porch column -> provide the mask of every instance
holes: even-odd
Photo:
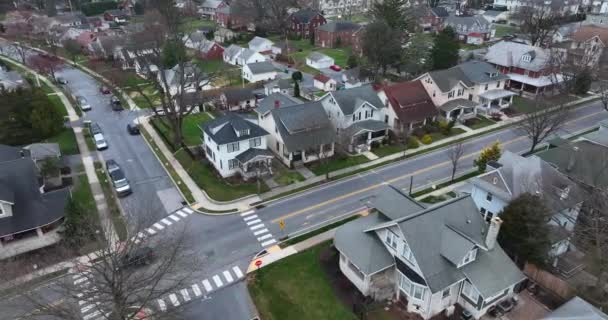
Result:
[[[451,121],[451,115],[452,111],[445,111],[446,119],[447,121]]]
[[[38,237],[42,237],[44,235],[42,230],[40,229],[42,228],[36,228],[36,232]]]
[[[371,139],[372,139],[372,133],[371,131],[367,133],[367,144],[369,144]]]
[[[487,106],[486,107],[489,111],[491,108],[491,106],[492,100],[489,100],[488,98],[487,102]]]
[[[535,90],[535,95],[538,95],[539,91],[539,87],[536,87]]]
[[[513,102],[513,97],[515,96],[510,96],[509,100],[509,104],[512,104]]]

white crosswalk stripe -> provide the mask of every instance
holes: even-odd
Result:
[[[138,232],[137,237],[140,238],[145,238],[145,234],[141,232]]]
[[[234,281],[232,276],[229,271],[223,271],[223,274],[228,283],[230,283]]]
[[[243,274],[241,270],[238,266],[234,266],[232,269],[235,274],[236,274],[237,278],[239,278],[243,277]]]
[[[242,219],[245,221],[248,221],[252,219],[258,218],[258,216],[256,215],[249,215],[251,216],[246,216]]]
[[[163,230],[164,228],[165,227],[158,223],[155,223],[153,226],[159,230]]]
[[[257,224],[259,225],[251,226],[250,229],[251,230],[253,231],[264,227],[264,224]]]
[[[191,300],[190,294],[189,293],[187,289],[181,289],[180,292],[183,298],[186,302]]]
[[[182,217],[184,218],[187,217],[187,214],[186,214],[181,211],[177,211],[176,213]]]
[[[211,292],[212,291],[212,287],[210,283],[207,279],[206,279],[202,281],[202,283],[204,287],[207,292]]]
[[[216,276],[213,276],[213,280],[218,288],[219,288],[223,286],[223,282],[222,282],[220,277],[218,275],[214,275]]]
[[[83,277],[76,279],[74,282],[75,285],[77,285],[84,282],[88,282],[88,279],[86,277]]]
[[[257,231],[253,233],[254,235],[255,236],[265,233],[269,232],[268,229],[264,229]]]
[[[175,215],[170,215],[169,218],[170,218],[176,222],[180,221],[180,218]]]
[[[256,224],[261,223],[261,220],[259,219],[258,219],[251,221],[247,222],[247,225],[250,226]]]
[[[277,242],[273,239],[270,240],[265,242],[264,241],[261,245],[264,247],[265,247],[273,244]]]
[[[160,299],[157,300],[160,310],[164,312],[165,311],[167,310],[166,304],[165,304],[164,300]]]
[[[243,218],[244,217],[251,214],[255,212],[254,210],[251,210],[244,212],[240,214]]]
[[[198,285],[196,284],[195,284],[191,286],[194,293],[196,297],[198,297],[202,295],[202,293]]]
[[[184,210],[186,213],[191,214],[194,212],[192,209],[185,207],[181,209]]]
[[[266,239],[271,238],[272,238],[272,235],[271,234],[267,234],[263,236],[257,238],[260,242]]]
[[[101,313],[99,310],[96,310],[95,312],[88,314],[83,317],[84,320],[89,320],[94,318],[102,314]]]
[[[169,298],[172,304],[176,307],[180,305],[180,304],[179,300],[175,294],[171,294],[170,293]]]
[[[152,235],[156,234],[156,231],[154,229],[150,228],[146,229],[146,231]]]
[[[172,225],[172,222],[165,218],[160,221],[162,222],[166,225],[168,226]]]
[[[95,305],[96,304],[91,304],[87,305],[82,308],[81,307],[81,311],[83,314],[87,312],[92,309]]]

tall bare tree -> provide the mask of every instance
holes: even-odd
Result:
[[[236,0],[230,4],[238,10],[248,13],[257,27],[267,31],[274,31],[286,35],[288,31],[290,11],[289,9],[298,8],[299,4],[298,0]]]
[[[564,105],[559,105],[556,107],[551,107],[551,105],[543,96],[538,96],[534,101],[534,110],[524,115],[523,118],[518,126],[518,130],[527,136],[531,142],[530,153],[534,152],[535,148],[548,137],[557,132],[563,127],[570,117],[570,108]]]
[[[600,92],[599,93],[600,100],[605,110],[608,111],[608,82],[604,81],[601,81],[599,88]]]
[[[29,56],[28,61],[28,65],[33,68],[40,73],[44,75],[49,76],[52,80],[56,79],[55,75],[57,71],[59,71],[63,66],[63,61],[55,56],[44,55],[40,54]]]
[[[452,167],[451,168],[451,181],[453,181],[456,173],[458,169],[458,165],[460,160],[464,154],[464,145],[462,142],[458,142],[452,146],[447,150],[447,156],[449,160]]]
[[[521,6],[512,18],[519,21],[521,32],[527,36],[533,46],[540,46],[549,41],[558,27],[558,24],[561,18],[560,14],[548,7],[543,5],[538,4],[534,6]]]
[[[5,37],[13,41],[12,45],[12,49],[15,54],[19,56],[22,64],[26,64],[27,52],[29,51],[28,44],[32,38],[33,27],[30,23],[22,22],[16,22],[5,26]]]

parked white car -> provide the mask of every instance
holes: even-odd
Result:
[[[77,96],[77,100],[80,107],[82,111],[88,111],[92,109],[91,105],[88,102],[85,98],[81,96]]]
[[[103,150],[108,148],[108,145],[102,133],[96,133],[98,134],[94,134],[93,137],[97,150]]]

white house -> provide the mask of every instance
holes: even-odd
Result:
[[[256,52],[267,52],[272,51],[273,46],[274,44],[275,43],[270,40],[262,37],[255,36],[252,40],[250,40],[248,44],[248,48]]]
[[[360,152],[368,151],[372,142],[382,140],[387,137],[389,127],[385,121],[385,114],[386,108],[371,85],[366,85],[360,87],[330,92],[324,96],[319,100],[332,124],[336,129],[338,137],[339,143],[348,146],[349,152],[359,153]]]
[[[202,47],[205,42],[210,41],[206,38],[206,34],[202,31],[199,30],[191,33],[184,36],[182,40],[184,43],[185,47],[192,49],[197,50]]]
[[[581,4],[581,1],[573,0],[549,0],[545,1],[523,0],[497,0],[492,4],[496,7],[503,7],[507,8],[509,12],[513,13],[518,11],[520,7],[532,7],[538,10],[557,13],[567,15],[577,14],[579,12],[579,8]]]
[[[281,93],[286,95],[290,95],[293,94],[293,86],[289,79],[278,79],[267,83],[264,87],[265,91],[265,95],[268,96],[274,93]]]
[[[434,103],[439,109],[443,117],[449,120],[464,120],[475,117],[478,111],[488,114],[492,114],[510,106],[515,93],[505,89],[508,78],[487,62],[475,61],[469,61],[447,69],[428,72],[417,78],[422,84]]]
[[[258,62],[246,64],[242,69],[242,77],[248,81],[252,83],[263,81],[270,81],[276,78],[277,72],[273,64],[268,61],[264,61],[262,62]]]
[[[574,228],[584,197],[584,192],[578,185],[553,167],[536,156],[524,157],[506,150],[497,163],[490,163],[487,172],[471,180],[472,186],[471,196],[481,215],[489,222],[494,217],[498,216],[510,202],[522,194],[527,193],[538,195],[553,213],[552,217],[549,223],[552,227],[552,233],[551,238],[553,247],[549,255],[557,256],[568,250],[569,244],[568,237]]]
[[[362,86],[362,85],[371,83],[372,81],[371,75],[365,75],[360,67],[356,67],[342,71],[342,81],[346,89]]]
[[[337,82],[333,79],[323,74],[319,74],[313,77],[313,86],[318,89],[325,91],[335,91],[337,87]]]
[[[158,83],[173,96],[177,94],[181,91],[190,92],[201,90],[206,83],[205,76],[195,63],[187,62],[181,68],[179,64],[170,69],[164,70],[164,80],[163,77],[163,73],[157,73]],[[166,81],[167,87],[164,86]]]
[[[226,115],[215,119],[205,124],[202,128],[203,147],[207,158],[210,162],[220,174],[224,178],[238,174],[246,180],[250,178],[272,173],[271,164],[273,156],[267,149],[267,140],[268,132],[263,129],[255,123],[255,118],[247,119],[233,113],[227,113]]]
[[[318,69],[328,68],[333,65],[335,64],[334,59],[326,55],[319,52],[311,52],[306,58],[306,65],[307,65],[313,68]]]
[[[220,0],[205,0],[199,7],[199,8],[198,12],[203,16],[212,19],[214,18],[216,13],[217,9],[226,4],[224,1]]]
[[[223,58],[224,62],[225,62],[232,65],[238,65],[238,58],[241,53],[241,52],[245,49],[237,45],[233,44],[232,44],[225,49],[223,53]]]
[[[256,107],[257,102],[256,97],[251,88],[235,88],[224,91],[220,96],[220,107],[223,109],[233,111],[248,110]]]
[[[266,61],[266,57],[265,57],[261,54],[258,52],[246,48],[241,51],[241,52],[237,57],[237,65],[245,66],[247,64]]]
[[[342,273],[363,295],[379,301],[390,299],[400,300],[407,308],[408,312],[416,313],[425,320],[441,314],[448,316],[453,314],[456,303],[470,313],[474,319],[479,319],[492,307],[515,296],[519,284],[526,278],[498,244],[497,239],[502,220],[494,218],[488,226],[479,214],[470,196],[461,197],[430,207],[422,205],[393,186],[385,186],[378,189],[377,194],[367,198],[367,206],[373,210],[366,216],[344,224],[335,231],[334,244],[340,255],[339,266]]]

